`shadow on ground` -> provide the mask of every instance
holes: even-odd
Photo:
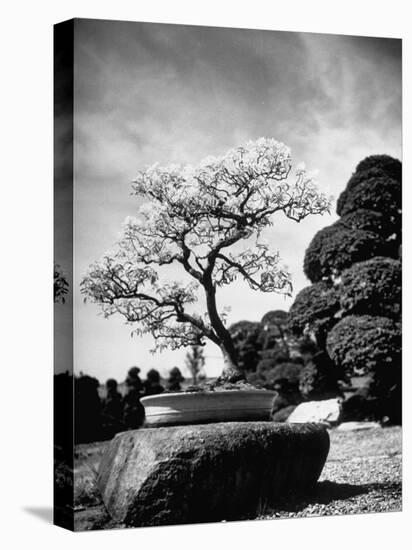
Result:
[[[274,505],[269,506],[263,510],[261,515],[266,516],[274,514],[279,511],[289,513],[298,513],[309,507],[318,509],[329,504],[352,499],[360,495],[367,495],[376,492],[383,494],[397,494],[401,495],[402,490],[402,486],[401,482],[374,483],[360,484],[356,484],[340,483],[328,481],[323,481],[317,483],[313,490],[304,495],[293,494],[281,499]]]
[[[47,523],[52,524],[53,522],[53,508],[51,507],[24,507],[23,509],[26,513],[30,514]]]

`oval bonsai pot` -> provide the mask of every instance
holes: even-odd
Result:
[[[144,397],[140,400],[145,409],[145,425],[151,427],[160,426],[194,424],[214,422],[270,420],[270,413],[272,401],[275,395],[275,391],[257,390],[224,390],[220,391],[167,393]]]

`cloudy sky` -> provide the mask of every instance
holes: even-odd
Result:
[[[96,376],[102,381],[112,375],[121,381],[130,365],[139,365],[143,373],[153,366],[165,374],[173,365],[184,366],[185,350],[151,355],[152,337],[130,338],[130,329],[121,318],[102,319],[96,306],[84,303],[77,286],[89,264],[100,257],[117,240],[124,217],[135,214],[139,205],[130,195],[130,182],[140,168],[155,162],[196,163],[206,156],[222,154],[228,149],[259,137],[273,137],[291,147],[294,163],[304,161],[308,169],[317,169],[320,189],[337,198],[358,162],[368,154],[386,153],[401,159],[401,41],[389,39],[105,21],[75,20],[75,109],[74,132],[75,184],[75,282],[74,286],[75,318],[75,369]],[[315,232],[337,219],[334,214],[308,218],[299,224],[280,217],[266,236],[293,274],[294,294],[307,284],[302,268],[304,252]],[[288,309],[293,300],[270,294],[259,294],[239,281],[219,294],[219,305],[231,305],[230,322],[243,319],[258,320],[270,309]],[[207,369],[210,375],[218,374],[222,365],[217,347],[211,345],[206,347]],[[67,263],[63,242],[56,252],[57,261]]]

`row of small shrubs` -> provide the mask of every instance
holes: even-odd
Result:
[[[148,371],[145,380],[141,380],[138,367],[132,367],[128,372],[124,385],[125,389],[124,395],[119,391],[117,382],[114,378],[106,381],[103,398],[101,394],[101,385],[97,378],[82,374],[74,377],[67,372],[54,376],[54,399],[55,403],[54,434],[56,444],[65,449],[71,449],[73,443],[85,443],[112,438],[117,432],[140,427],[144,421],[144,408],[140,401],[142,397],[161,393],[165,391],[180,391],[184,379],[179,368],[175,367],[170,370],[168,379],[162,385],[160,374],[155,368]],[[74,442],[73,437],[72,423],[74,415]]]

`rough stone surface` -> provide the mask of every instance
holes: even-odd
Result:
[[[137,526],[162,525],[241,519],[255,516],[260,507],[272,504],[285,495],[298,493],[314,485],[320,475],[329,451],[329,435],[323,426],[312,424],[291,425],[268,422],[227,422],[212,424],[145,429],[118,434],[110,443],[100,465],[98,483],[105,505],[113,519],[126,525]]]
[[[311,422],[320,423],[331,426],[336,425],[339,421],[342,411],[342,406],[340,397],[328,400],[304,402],[297,406],[287,420],[288,423],[300,423]]]

